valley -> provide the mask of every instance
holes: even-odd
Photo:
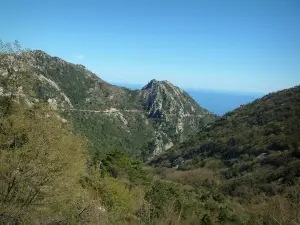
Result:
[[[1,44],[0,63],[0,177],[0,224],[170,224],[175,225],[188,224],[269,224],[300,225],[300,85],[271,93],[218,117],[199,105],[184,91],[167,81],[152,80],[140,90],[132,90],[107,83],[83,66],[71,63],[41,51],[22,50],[19,44]]]

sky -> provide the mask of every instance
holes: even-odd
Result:
[[[300,85],[300,0],[172,0],[109,0],[105,1],[97,0],[72,1],[66,0],[2,0],[0,11],[0,39],[7,41],[19,40],[23,47],[42,50],[53,56],[57,56],[74,63],[82,64],[107,82],[133,84],[145,84],[152,79],[167,80],[182,88],[254,93],[265,93]]]

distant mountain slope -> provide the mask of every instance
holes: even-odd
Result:
[[[145,159],[161,152],[169,148],[175,143],[179,143],[198,131],[206,124],[216,119],[211,113],[201,107],[187,94],[167,81],[157,81],[153,80],[141,90],[131,90],[109,84],[98,77],[83,66],[69,63],[57,57],[52,57],[42,51],[29,51],[28,68],[11,68],[16,76],[15,84],[17,88],[14,94],[25,99],[29,106],[38,102],[47,102],[54,109],[58,111],[69,121],[73,121],[77,131],[88,137],[94,150],[100,152],[120,148],[135,154],[142,154]],[[10,84],[5,83],[11,75],[4,68],[0,68],[1,77],[0,96],[10,96]],[[17,60],[13,55],[11,60]]]
[[[267,183],[277,181],[283,183],[296,182],[296,178],[300,176],[300,86],[269,94],[253,102],[226,114],[207,127],[191,139],[176,146],[159,156],[151,162],[151,165],[173,167],[178,166],[183,169],[189,169],[201,167],[210,167],[216,169],[222,169],[224,178],[229,179],[240,177],[239,179],[250,179],[250,174],[257,174],[255,182]],[[239,181],[239,186],[244,182]]]

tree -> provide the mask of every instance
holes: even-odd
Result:
[[[19,75],[26,71],[28,73],[31,67],[30,63],[33,59],[32,52],[27,49],[23,49],[18,41],[16,41],[13,43],[4,43],[1,39],[0,41],[0,99],[1,109],[0,113],[3,114],[8,113],[11,105],[11,101],[14,97],[18,99],[21,93],[18,89],[21,85],[21,78]]]
[[[45,107],[36,107],[29,109],[24,108],[19,105],[14,105],[11,114],[0,117],[0,192],[0,222],[13,223],[20,222],[29,223],[37,223],[63,219],[63,215],[69,214],[73,210],[77,213],[76,204],[83,196],[83,191],[79,191],[81,187],[78,182],[85,170],[84,143],[72,133],[68,124],[62,122],[55,112],[50,111]]]

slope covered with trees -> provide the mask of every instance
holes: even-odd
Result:
[[[14,46],[6,45],[1,55],[0,138],[0,224],[7,224],[162,224],[166,223],[189,224],[193,222],[208,221],[208,212],[205,208],[207,204],[206,197],[210,198],[212,202],[222,202],[223,200],[213,200],[209,193],[199,193],[186,188],[182,185],[159,180],[153,180],[151,172],[143,168],[143,163],[138,159],[130,158],[124,149],[106,150],[104,154],[89,154],[87,147],[88,138],[77,135],[71,122],[62,118],[57,109],[58,103],[62,103],[65,108],[68,104],[71,109],[74,102],[67,98],[62,90],[44,76],[43,80],[45,80],[52,85],[43,95],[52,95],[52,99],[58,95],[62,96],[61,101],[48,101],[49,104],[39,102],[43,100],[37,97],[37,101],[31,101],[42,93],[28,92],[36,83],[40,84],[38,80],[32,79],[32,74],[28,73],[35,56],[31,52],[22,51],[17,42]],[[233,213],[226,217],[228,221],[233,219],[238,221],[237,214]],[[233,212],[233,209],[219,209],[219,212]],[[216,214],[213,219],[218,219]],[[196,213],[193,208],[197,208]],[[161,115],[165,112],[160,111]],[[202,198],[204,194],[206,198]]]
[[[98,77],[83,66],[67,62],[57,57],[52,57],[41,50],[31,51],[22,51],[18,43],[15,47],[8,44],[1,43],[0,86],[0,96],[6,96],[13,93],[23,97],[28,105],[33,105],[40,102],[49,104],[53,109],[58,111],[67,120],[73,123],[77,132],[88,137],[90,148],[96,153],[121,148],[133,154],[141,156],[145,160],[169,148],[176,143],[181,142],[197,132],[206,124],[216,118],[211,113],[201,107],[185,92],[166,81],[159,81],[153,80],[141,90],[131,90],[109,84]]]
[[[296,87],[269,94],[247,105],[242,106],[232,112],[228,112],[225,116],[210,124],[190,140],[172,148],[152,161],[150,164],[161,167],[178,167],[179,170],[183,170],[181,176],[184,177],[196,170],[210,170],[214,175],[214,182],[223,194],[229,195],[237,198],[244,203],[255,201],[261,205],[263,196],[280,196],[284,199],[282,204],[287,204],[287,211],[299,207],[300,160],[300,85]],[[299,211],[296,210],[297,220],[299,223]],[[291,202],[290,206],[287,202]]]
[[[183,130],[191,134],[214,118],[210,113],[198,106],[186,94],[167,82],[152,81],[139,92],[117,88],[95,78],[81,66],[68,64],[60,59],[49,57],[42,52],[23,51],[17,43],[13,46],[1,44],[0,65],[1,78],[0,99],[0,224],[175,224],[271,224],[300,224],[299,139],[299,87],[294,88],[271,94],[248,105],[242,107],[209,124],[197,135],[188,141],[181,135]],[[155,168],[144,165],[139,155],[132,154],[137,148],[146,149],[145,158],[149,157],[147,148],[153,149],[153,143],[143,138],[151,133],[164,143],[168,143],[169,137],[177,145],[162,155],[150,161]],[[76,93],[80,88],[81,92],[77,97],[67,97]],[[134,116],[144,109],[145,115]],[[122,106],[114,108],[119,100]],[[36,64],[37,60],[42,60],[42,64]],[[109,110],[105,106],[105,100],[109,105]],[[62,82],[67,86],[61,86],[57,84]],[[115,89],[112,96],[109,90]],[[131,99],[128,103],[124,98]],[[120,94],[121,98],[114,98]],[[73,86],[78,88],[75,92]]]

